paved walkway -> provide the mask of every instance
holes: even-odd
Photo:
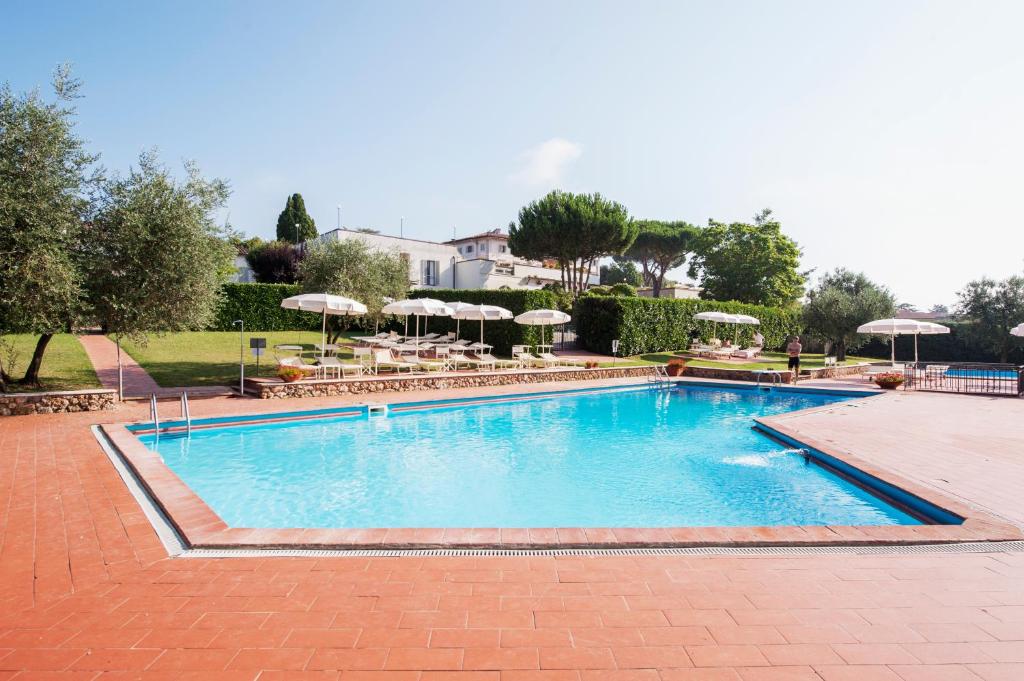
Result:
[[[78,337],[96,372],[98,378],[104,388],[118,389],[118,358],[117,345],[105,335],[97,334],[89,334]],[[129,355],[121,349],[121,363],[124,385],[124,392],[126,396],[148,395],[159,391],[160,387],[152,377]]]
[[[145,419],[145,404],[126,404],[116,413],[25,416],[0,419],[0,679],[219,679],[223,680],[332,679],[355,681],[1016,681],[1024,677],[1024,553],[828,556],[587,556],[268,559],[168,559],[147,521],[87,429],[93,422]],[[317,406],[338,400],[246,401],[215,398],[195,403],[196,415]],[[980,403],[959,397],[961,423],[969,423]],[[974,477],[994,472],[981,463],[987,455],[966,441],[963,449],[979,458]]]

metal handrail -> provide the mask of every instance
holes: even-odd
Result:
[[[189,437],[191,434],[191,421],[188,397],[186,392],[183,391],[180,398],[181,408],[181,414],[186,426],[186,433]]]
[[[152,393],[150,400],[150,412],[151,420],[154,426],[155,437],[159,439],[160,426],[157,405],[157,398],[155,393]]]

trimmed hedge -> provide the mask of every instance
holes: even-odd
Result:
[[[577,301],[574,313],[578,340],[585,349],[602,354],[610,353],[612,339],[620,340],[619,352],[624,356],[687,349],[695,333],[705,340],[712,336],[714,323],[694,320],[693,315],[702,311],[719,311],[752,315],[760,320],[760,326],[739,325],[738,343],[748,344],[757,330],[765,337],[765,348],[774,349],[784,346],[787,336],[800,333],[801,325],[798,311],[732,302],[686,299],[664,299],[617,297],[583,296]],[[718,335],[723,338],[732,338],[734,326],[719,324]]]
[[[545,290],[473,289],[420,289],[410,292],[410,297],[427,297],[449,302],[459,301],[471,304],[494,305],[508,309],[515,315],[534,309],[557,309],[558,299],[555,293]],[[484,341],[494,346],[494,353],[501,355],[510,356],[512,345],[521,344],[532,345],[540,342],[540,327],[520,325],[511,320],[484,321]],[[456,320],[444,317],[425,318],[429,332],[443,333],[456,330]],[[462,320],[460,329],[461,337],[475,341],[479,336],[479,322]],[[551,327],[545,327],[545,338],[550,339],[552,332]],[[420,333],[425,333],[422,319]],[[410,318],[410,334],[414,321]]]
[[[221,298],[214,321],[208,330],[223,331],[238,330],[231,322],[240,319],[244,321],[246,331],[320,330],[321,326],[320,316],[305,312],[280,308],[281,300],[302,293],[298,284],[228,283],[223,286]]]

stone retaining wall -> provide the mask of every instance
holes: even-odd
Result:
[[[246,379],[246,391],[263,399],[336,396],[337,395],[478,387],[565,381],[593,380],[617,378],[646,377],[653,374],[653,366],[637,366],[618,368],[542,370],[525,372],[487,372],[459,374],[384,376],[336,380],[304,380],[293,383],[285,383],[275,379]]]
[[[117,402],[117,391],[110,389],[97,389],[91,390],[27,393],[0,393],[0,416],[59,413],[110,410],[114,408]]]
[[[686,377],[757,382],[758,374],[751,370],[722,368],[716,367],[698,367],[686,366],[682,376]],[[788,370],[778,371],[783,383],[790,383],[792,379],[792,372]],[[762,375],[761,382],[767,385],[772,383],[772,377]]]

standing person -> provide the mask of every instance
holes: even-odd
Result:
[[[795,385],[797,381],[800,369],[800,356],[803,348],[798,336],[791,336],[789,341],[786,347],[786,351],[788,355],[788,369],[793,372],[792,381]]]
[[[753,346],[755,347],[764,348],[764,338],[762,334],[758,331],[756,331],[753,337]]]

